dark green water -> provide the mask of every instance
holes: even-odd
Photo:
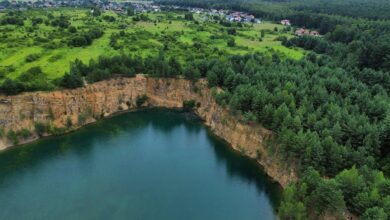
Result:
[[[164,219],[174,220],[197,219],[235,219],[239,220],[262,219],[275,219],[275,209],[279,202],[280,188],[263,174],[254,161],[245,158],[230,150],[226,144],[214,136],[198,121],[186,114],[162,110],[149,110],[139,112],[129,113],[99,122],[68,135],[46,139],[27,146],[16,148],[0,153],[0,219],[12,220],[25,219],[139,219],[153,220]]]

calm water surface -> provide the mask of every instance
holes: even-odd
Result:
[[[227,144],[215,137],[197,120],[186,114],[162,110],[148,110],[138,112],[128,113],[99,122],[68,135],[46,139],[23,147],[15,148],[0,153],[0,219],[12,220],[23,219],[135,219],[149,220],[164,219],[174,220],[197,219],[201,220],[212,219],[228,220],[275,219],[275,210],[279,202],[280,188],[263,174],[254,161],[245,158],[230,150]]]

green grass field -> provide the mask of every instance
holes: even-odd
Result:
[[[283,26],[266,22],[259,24],[248,25],[244,27],[236,27],[237,32],[234,36],[226,34],[229,27],[225,27],[219,24],[205,21],[198,15],[194,16],[196,22],[184,20],[182,14],[170,12],[148,13],[149,20],[135,22],[132,17],[116,14],[112,12],[106,12],[98,17],[93,17],[86,9],[61,9],[48,10],[29,10],[22,13],[25,18],[25,26],[5,25],[0,25],[0,71],[2,80],[7,77],[14,78],[33,67],[40,66],[49,79],[60,78],[65,72],[69,71],[70,63],[76,59],[86,62],[103,55],[108,56],[120,54],[133,54],[142,56],[155,55],[162,49],[170,56],[174,56],[182,60],[190,59],[188,54],[200,56],[205,53],[240,54],[258,51],[268,53],[276,52],[283,58],[299,59],[304,55],[304,51],[300,49],[292,49],[282,46],[281,42],[274,40],[279,36],[292,37],[291,33],[283,31]],[[104,30],[103,36],[94,40],[92,44],[84,47],[72,47],[67,44],[68,39],[73,35],[66,29],[46,25],[52,19],[63,15],[69,19],[70,25],[76,27],[78,33],[85,31],[93,27],[98,27]],[[120,35],[115,44],[115,49],[110,43],[112,34]],[[46,22],[33,26],[32,18],[41,18]],[[236,45],[232,47],[227,47],[227,39],[234,38]],[[116,21],[110,22],[101,18],[106,15],[115,17]],[[37,58],[29,62],[25,59],[33,54]],[[260,42],[260,30],[267,32]],[[0,14],[0,19],[5,16],[4,12]],[[280,31],[274,32],[275,26]],[[49,14],[53,15],[50,19]]]

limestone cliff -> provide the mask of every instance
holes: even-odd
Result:
[[[226,140],[233,148],[250,157],[255,159],[263,166],[266,173],[285,188],[289,182],[297,180],[295,171],[290,167],[283,167],[275,155],[270,155],[264,141],[271,136],[271,132],[260,126],[255,124],[248,125],[240,121],[238,116],[234,116],[226,109],[217,105],[205,81],[201,80],[196,83],[183,79],[165,79],[144,77],[142,74],[132,78],[117,78],[88,85],[83,88],[49,92],[36,92],[26,93],[14,96],[0,96],[0,126],[3,127],[0,143],[0,150],[17,144],[30,142],[42,136],[46,136],[52,134],[75,129],[88,123],[93,122],[103,117],[107,117],[116,113],[137,108],[137,98],[146,95],[148,99],[144,106],[153,107],[182,108],[183,101],[194,100],[201,105],[194,110],[204,121],[207,126],[218,136]]]

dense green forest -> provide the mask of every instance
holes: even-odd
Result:
[[[300,178],[298,182],[290,185],[284,192],[284,197],[279,209],[280,219],[316,219],[328,215],[341,217],[347,210],[363,219],[380,219],[387,220],[390,216],[390,98],[390,40],[389,1],[366,1],[360,0],[336,1],[249,1],[242,2],[174,0],[162,3],[208,7],[217,7],[248,11],[258,16],[278,22],[282,19],[290,19],[294,28],[303,27],[319,30],[323,37],[294,37],[280,36],[283,46],[290,48],[304,48],[307,52],[304,58],[298,60],[287,57],[282,57],[277,53],[250,52],[242,54],[231,54],[205,48],[203,44],[191,53],[187,53],[185,59],[179,59],[170,51],[174,43],[160,48],[158,53],[145,56],[130,55],[123,53],[113,56],[102,56],[87,63],[79,60],[72,62],[70,71],[54,82],[45,81],[40,68],[31,69],[16,79],[7,79],[0,88],[3,93],[12,94],[25,90],[28,86],[24,82],[30,82],[32,87],[27,90],[50,89],[55,85],[67,88],[76,88],[84,85],[84,81],[94,82],[110,78],[116,73],[131,77],[138,72],[160,77],[183,77],[193,80],[203,77],[207,78],[210,87],[218,87],[223,90],[213,89],[218,104],[229,108],[233,114],[241,115],[246,122],[258,122],[275,133],[276,140],[269,143],[270,153],[280,156],[287,166],[296,166]],[[111,47],[115,47],[120,35],[112,35]],[[10,21],[17,25],[19,21]]]
[[[318,13],[322,13],[335,14],[359,18],[359,17],[375,19],[387,19],[390,17],[389,13],[390,9],[390,2],[386,0],[345,0],[341,1],[337,0],[292,0],[286,1],[293,9],[300,10],[309,11]]]
[[[357,18],[384,19],[390,18],[390,2],[386,0],[306,0],[231,0],[227,1],[223,0],[159,0],[159,1],[167,4],[171,4],[187,6],[210,7],[217,8],[236,9],[240,8],[267,15],[277,16],[281,15],[292,14],[298,11],[332,14]]]
[[[260,55],[250,55],[243,57],[234,57],[216,63],[207,74],[210,85],[225,88],[215,96],[221,105],[227,105],[233,110],[239,111],[249,120],[257,121],[276,132],[278,145],[288,164],[296,164],[300,171],[300,181],[287,188],[279,211],[281,219],[297,219],[316,218],[329,214],[341,216],[345,209],[364,219],[388,219],[390,215],[390,182],[388,178],[390,165],[390,128],[389,98],[390,86],[390,40],[389,1],[268,1],[258,2],[192,1],[173,1],[183,5],[207,6],[249,11],[257,15],[277,22],[282,19],[290,19],[294,27],[316,28],[324,37],[296,37],[291,39],[283,38],[283,45],[290,47],[298,46],[312,51],[302,60],[298,62],[286,60],[282,61],[274,55],[271,62]]]

